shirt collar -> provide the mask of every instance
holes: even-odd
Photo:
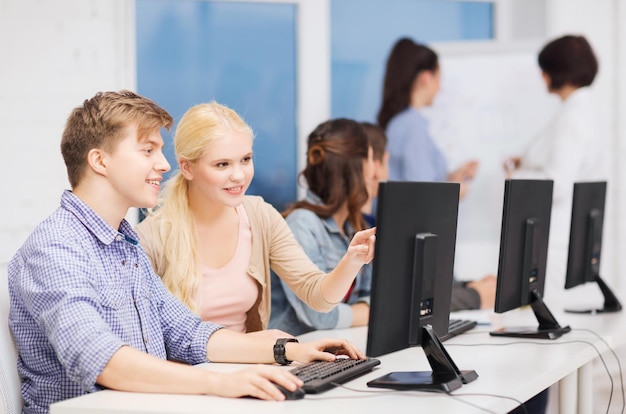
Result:
[[[82,200],[69,190],[65,190],[62,195],[61,200],[61,207],[71,213],[102,243],[106,245],[111,244],[120,234],[130,243],[136,245],[138,238],[137,233],[133,230],[131,225],[124,218],[120,224],[119,230],[114,229],[90,207]]]
[[[570,95],[564,102],[566,104],[575,104],[580,101],[588,100],[592,96],[590,87],[579,87],[573,91]]]

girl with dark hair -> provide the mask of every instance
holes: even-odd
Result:
[[[448,171],[448,164],[444,154],[438,147],[430,135],[428,121],[421,112],[422,109],[431,105],[440,88],[440,72],[438,56],[432,49],[407,38],[401,38],[394,45],[387,60],[384,81],[382,104],[378,116],[378,123],[385,131],[388,138],[389,164],[389,179],[394,180],[421,181],[452,181],[461,183],[460,198],[464,197],[468,188],[467,184],[473,177],[478,166],[478,162],[473,160],[463,164],[454,171]]]
[[[368,227],[360,211],[368,201],[368,193],[374,174],[373,152],[361,123],[342,118],[327,121],[319,125],[308,137],[307,164],[299,176],[305,180],[307,187],[306,197],[290,206],[283,214],[296,239],[300,243],[311,260],[323,271],[335,268],[338,262],[346,252],[353,234]],[[317,329],[330,329],[366,325],[369,318],[369,299],[371,280],[371,264],[364,266],[344,298],[344,302],[337,305],[329,312],[314,311],[294,293],[289,286],[273,274],[272,279],[272,310],[269,327],[297,335]]]

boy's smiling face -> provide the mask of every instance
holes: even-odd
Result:
[[[170,166],[163,153],[164,144],[159,130],[155,130],[140,140],[137,135],[137,125],[131,124],[125,128],[122,138],[112,152],[103,152],[103,160],[106,164],[108,179],[117,197],[121,207],[151,208],[157,204],[163,174],[170,170]]]

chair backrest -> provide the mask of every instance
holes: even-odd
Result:
[[[22,412],[23,400],[22,401],[20,379],[17,370],[17,361],[18,355],[14,340],[8,325],[9,305],[8,282],[8,263],[4,262],[0,262],[0,414],[17,414]]]

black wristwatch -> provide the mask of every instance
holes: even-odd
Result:
[[[299,341],[294,338],[278,338],[273,348],[274,354],[274,358],[277,363],[283,365],[289,365],[292,361],[287,359],[285,353],[285,344],[289,342],[294,342],[298,343]]]

